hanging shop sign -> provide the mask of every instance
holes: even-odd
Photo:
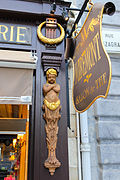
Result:
[[[103,42],[106,50],[108,51],[106,52],[113,53],[120,53],[120,29],[105,28],[103,28],[102,31]]]
[[[20,25],[20,24],[18,25],[14,24],[0,23],[0,41],[1,43],[20,44],[31,45],[31,40],[32,34],[31,36],[32,32],[31,27],[26,25]]]
[[[109,90],[111,79],[111,63],[109,57],[106,52],[104,48],[101,36],[102,17],[103,15],[104,6],[100,3],[96,3],[96,4],[92,6],[89,12],[85,22],[80,32],[75,38],[76,43],[75,48],[73,59],[74,74],[73,89],[73,102],[75,110],[79,112],[83,112],[89,108],[97,98],[101,97],[105,98],[107,95]]]

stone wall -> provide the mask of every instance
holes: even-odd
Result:
[[[108,97],[104,100],[102,99],[98,100],[95,104],[95,111],[97,139],[98,145],[99,166],[102,172],[101,177],[102,180],[119,180],[120,178],[120,89],[119,91],[120,85],[120,72],[118,72],[120,67],[120,59],[119,55],[113,57],[113,54],[111,58],[112,64],[112,76],[111,85]]]
[[[97,153],[99,168],[99,179],[102,180],[119,180],[120,178],[120,89],[120,52],[117,54],[109,54],[112,64],[112,77],[110,90],[107,99],[98,99],[94,106],[94,113],[96,125],[97,148]],[[109,28],[112,29],[118,29],[119,32],[120,26],[119,15],[120,1],[118,0],[112,0],[116,7],[116,13],[112,16],[104,15],[103,18],[103,27]],[[102,0],[103,4],[104,3],[108,1]]]

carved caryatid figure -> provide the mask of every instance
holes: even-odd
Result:
[[[56,80],[57,72],[55,69],[49,69],[48,71],[47,69],[46,75],[47,79],[47,83],[43,85],[43,89],[44,99],[43,109],[45,112],[43,115],[44,118],[46,122],[45,128],[46,132],[46,136],[48,152],[48,157],[44,164],[46,168],[48,168],[51,175],[53,175],[55,171],[56,168],[60,167],[61,163],[59,161],[56,157],[56,147],[57,143],[58,125],[58,120],[59,120],[61,116],[59,112],[60,112],[61,107],[60,104],[60,100],[58,96],[60,91],[60,87],[59,84],[56,84]]]

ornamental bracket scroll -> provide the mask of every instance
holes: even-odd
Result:
[[[56,83],[57,72],[55,69],[51,68],[46,71],[47,83],[43,85],[43,96],[44,94],[43,111],[44,111],[43,118],[44,118],[46,122],[45,129],[46,133],[46,137],[48,153],[48,157],[44,163],[44,166],[49,169],[50,174],[53,175],[54,175],[56,168],[58,168],[61,166],[61,162],[57,159],[56,155],[57,139],[59,126],[58,128],[58,122],[61,117],[60,112],[61,107],[60,102],[59,95],[60,89],[60,85]]]

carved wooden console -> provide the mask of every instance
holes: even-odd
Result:
[[[53,68],[57,70],[58,73],[59,71],[59,69],[61,65],[62,59],[62,54],[60,53],[53,53],[43,52],[42,54],[41,61],[42,59],[42,63],[44,70],[45,73],[49,68]]]
[[[58,96],[60,91],[60,87],[59,84],[56,84],[56,80],[57,72],[55,69],[48,69],[46,73],[47,81],[47,83],[43,85],[44,102],[43,107],[44,112],[43,116],[46,122],[45,128],[46,132],[46,136],[48,152],[48,157],[44,164],[45,167],[48,168],[51,175],[54,175],[55,169],[59,167],[60,167],[61,163],[59,161],[56,157],[57,136],[58,132],[58,121],[60,118],[61,117],[60,112],[61,107],[60,104],[60,100]]]

